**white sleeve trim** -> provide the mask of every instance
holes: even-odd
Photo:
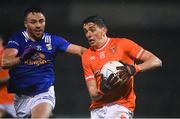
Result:
[[[138,54],[136,58],[138,59],[141,54],[144,50],[145,49],[141,49],[141,50]]]
[[[91,78],[94,78],[94,76],[89,76],[85,78],[87,80]]]

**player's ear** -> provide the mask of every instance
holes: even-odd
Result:
[[[108,30],[107,29],[106,27],[103,27],[103,30],[105,34],[106,34]]]
[[[27,21],[25,19],[24,24],[25,28],[27,28]]]

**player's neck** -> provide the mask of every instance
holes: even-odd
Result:
[[[94,47],[98,50],[99,50],[103,48],[106,44],[107,43],[109,38],[106,36],[104,37],[100,40],[98,44],[100,44],[96,46],[98,47]]]
[[[38,40],[39,39],[41,38],[36,38],[31,34],[27,31],[26,32],[28,36],[29,40],[33,41],[33,42]]]

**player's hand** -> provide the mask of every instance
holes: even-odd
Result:
[[[135,75],[136,71],[135,67],[133,65],[125,64],[123,65],[125,66],[116,67],[118,71],[119,69],[119,72],[117,72],[117,75],[124,81],[128,80],[131,76]]]
[[[104,79],[103,75],[101,75],[102,78],[100,84],[100,89],[104,94],[107,93],[107,92],[115,87],[116,87],[116,86],[121,80],[117,74],[112,74],[114,73],[110,74],[111,75],[107,78],[109,79]]]
[[[26,60],[31,58],[37,51],[35,46],[31,46],[27,48],[26,48],[23,53],[20,57],[20,61],[26,61]]]

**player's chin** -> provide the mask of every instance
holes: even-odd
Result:
[[[92,47],[96,46],[96,44],[94,43],[90,43],[88,44]]]
[[[35,36],[37,39],[41,39],[43,35],[42,33],[36,33]]]

